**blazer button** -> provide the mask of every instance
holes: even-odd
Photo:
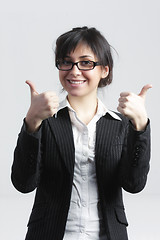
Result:
[[[132,166],[135,167],[138,165],[138,158],[136,156],[133,161],[133,162]]]

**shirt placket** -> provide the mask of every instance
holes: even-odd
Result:
[[[88,214],[88,130],[86,126],[85,125],[82,134],[82,153],[81,170],[81,216],[80,231],[82,235],[81,236],[80,240],[83,239],[85,239],[85,233],[87,224]]]

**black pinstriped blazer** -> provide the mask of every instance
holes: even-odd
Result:
[[[53,117],[44,121],[38,132],[34,134],[28,134],[23,126],[19,136],[14,155],[14,161],[12,167],[11,179],[16,189],[21,192],[26,193],[30,192],[36,189],[35,201],[29,221],[28,226],[28,231],[26,236],[26,240],[62,240],[63,238],[70,201],[72,186],[74,167],[75,156],[73,136],[71,124],[67,108],[58,111],[58,118]],[[96,138],[95,155],[97,179],[100,198],[100,206],[102,210],[106,232],[106,240],[128,240],[126,228],[128,224],[126,219],[122,197],[122,188],[131,193],[136,193],[142,190],[145,186],[149,169],[150,149],[150,129],[149,122],[144,132],[136,132],[127,119],[119,114],[123,121],[118,121],[107,114],[97,122],[96,131]]]

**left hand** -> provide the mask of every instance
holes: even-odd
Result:
[[[120,94],[119,103],[117,109],[120,113],[129,118],[137,131],[141,131],[144,130],[147,124],[148,120],[147,113],[145,107],[145,100],[148,89],[152,88],[152,84],[148,84],[143,87],[138,95],[130,92],[123,92]]]

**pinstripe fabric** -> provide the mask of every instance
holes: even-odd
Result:
[[[25,192],[33,191],[36,187],[36,194],[34,204],[28,225],[28,231],[26,236],[26,240],[62,240],[64,232],[70,201],[72,186],[74,166],[74,145],[71,125],[67,109],[59,110],[57,118],[54,117],[44,121],[41,128],[37,134],[27,134],[23,126],[18,140],[14,155],[11,178],[14,185],[18,191]],[[97,122],[96,148],[95,153],[97,179],[100,198],[100,206],[102,210],[106,231],[106,240],[128,240],[126,228],[128,224],[125,215],[121,187],[130,192],[140,192],[145,186],[149,169],[150,147],[150,129],[148,125],[145,132],[135,132],[126,119],[122,116],[122,121],[115,120],[108,113],[103,117]]]

